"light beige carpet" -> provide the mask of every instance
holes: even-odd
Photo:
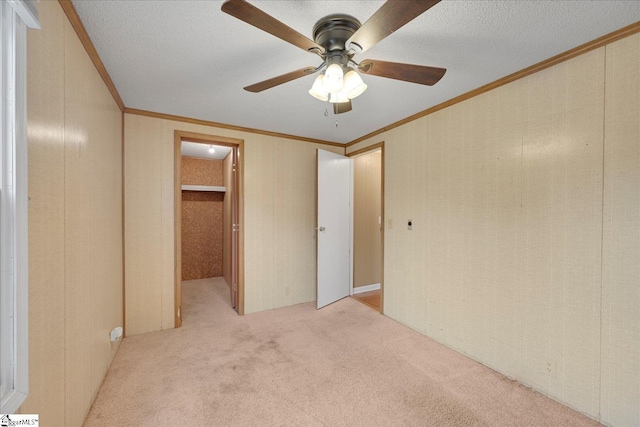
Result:
[[[319,311],[310,303],[238,317],[229,306],[229,289],[221,278],[186,282],[183,286],[183,328],[125,338],[86,421],[86,426],[328,426],[568,426],[600,425],[594,421],[556,402],[511,381],[496,372],[425,337],[350,298],[344,299]]]

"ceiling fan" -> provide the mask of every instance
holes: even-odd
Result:
[[[351,100],[365,91],[367,86],[355,70],[367,74],[426,85],[432,85],[438,82],[447,70],[443,68],[432,67],[367,59],[357,62],[353,59],[356,54],[361,54],[439,2],[441,0],[387,0],[363,25],[353,16],[345,14],[334,14],[323,17],[313,26],[313,41],[244,0],[227,0],[222,6],[222,11],[300,48],[308,52],[318,55],[323,61],[319,66],[302,68],[243,88],[251,92],[260,92],[284,83],[324,70],[316,79],[309,93],[319,100],[332,102],[335,115],[352,110]]]

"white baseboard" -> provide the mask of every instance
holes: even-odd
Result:
[[[357,294],[376,290],[380,289],[380,283],[376,283],[378,284],[373,284],[364,286],[356,287],[353,288],[353,294]]]

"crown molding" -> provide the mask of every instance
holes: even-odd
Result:
[[[125,108],[124,113],[163,119],[220,128],[244,132],[289,139],[312,143],[339,147],[344,148],[345,144],[334,142],[315,139],[293,135],[250,128],[209,121],[180,116],[129,108]]]

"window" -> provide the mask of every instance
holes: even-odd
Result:
[[[0,2],[0,134],[2,141],[0,152],[0,413],[14,413],[21,405],[28,393],[28,258],[27,225],[28,218],[27,181],[26,95],[26,27],[39,28],[37,11],[30,0],[8,0]]]

